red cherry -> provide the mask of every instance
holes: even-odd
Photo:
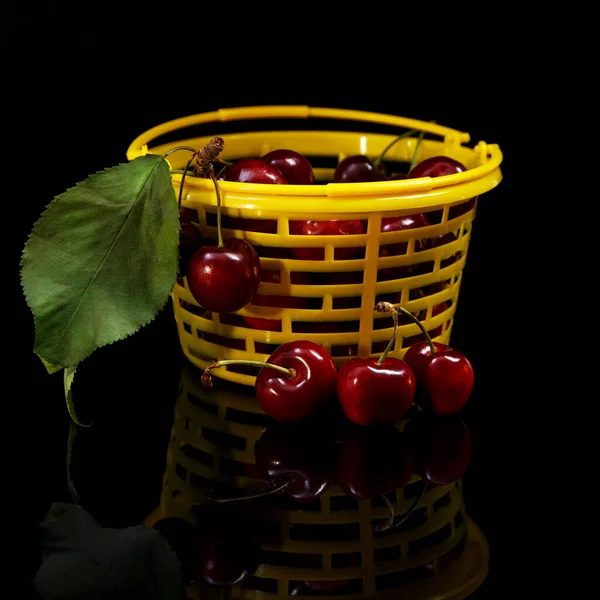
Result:
[[[412,215],[408,215],[399,217],[387,217],[382,219],[381,228],[381,232],[388,232],[399,231],[432,225],[426,215],[422,213]],[[412,272],[411,266],[400,266],[380,269],[378,273],[378,279],[383,280],[398,279],[409,276]],[[408,247],[408,241],[394,244],[381,245],[379,251],[379,257],[394,256],[406,254]],[[418,252],[425,248],[425,242],[421,240],[415,241],[415,251]]]
[[[368,157],[363,155],[351,155],[342,160],[338,165],[334,173],[333,183],[340,183],[363,182],[370,182],[375,181],[381,176],[381,172],[376,170]]]
[[[180,223],[193,222],[198,222],[198,215],[196,210],[182,205],[179,210],[179,215]]]
[[[405,361],[387,356],[380,365],[377,358],[363,358],[357,357],[343,364],[338,375],[337,386],[338,396],[347,417],[353,422],[360,425],[394,424],[401,420],[411,406],[415,395],[416,381],[412,369]]]
[[[261,159],[279,171],[286,179],[289,184],[307,185],[315,183],[314,173],[310,162],[302,155],[292,150],[284,149],[276,149],[262,156]]]
[[[465,166],[458,161],[447,156],[434,156],[422,161],[413,167],[408,174],[407,178],[433,177],[446,176],[462,172],[467,170]]]
[[[239,160],[228,166],[223,175],[224,180],[229,181],[252,183],[275,184],[287,184],[288,182],[279,170],[274,167],[263,160],[254,158],[246,158]]]
[[[415,464],[415,472],[431,486],[440,486],[449,485],[459,480],[464,474],[470,461],[472,448],[469,431],[463,421],[454,416],[441,417],[421,412],[411,418],[405,430],[410,440]]]
[[[198,578],[211,586],[228,587],[237,585],[243,581],[250,575],[255,572],[260,564],[259,554],[260,548],[249,521],[237,511],[231,509],[219,511],[206,511],[199,520],[198,529],[199,540],[197,546]]]
[[[407,437],[392,425],[354,430],[342,443],[336,474],[338,483],[347,495],[360,499],[367,499],[387,493],[402,487],[410,480],[413,472],[413,462]]]
[[[413,369],[417,382],[417,393],[414,401],[422,407],[426,408],[439,415],[446,415],[458,412],[470,398],[474,384],[474,370],[469,360],[463,353],[443,344],[433,343],[436,352],[432,354],[428,342],[420,342],[410,347],[405,354],[404,359]]]
[[[313,500],[324,493],[332,482],[335,470],[337,447],[333,438],[323,428],[312,425],[296,424],[292,427],[279,425],[267,428],[256,442],[254,447],[256,466],[262,477],[275,485],[288,481],[288,485],[280,492],[297,501],[303,502]]]
[[[315,235],[319,236],[338,235],[359,235],[365,233],[363,222],[359,220],[346,220],[324,221],[308,220],[310,221],[289,221],[289,232],[293,235]],[[324,248],[291,248],[295,257],[302,260],[324,260]],[[360,252],[360,248],[338,248],[335,254],[337,260],[348,260],[353,258]]]
[[[258,288],[260,277],[260,259],[252,246],[243,240],[236,238],[232,238],[225,241],[222,247],[212,246],[206,246],[199,249],[193,254],[188,267],[188,283],[190,291],[197,302],[204,308],[211,311],[221,313],[235,312],[250,302]]]
[[[337,371],[332,358],[324,348],[313,342],[302,340],[285,343],[278,347],[268,359],[267,363],[294,370],[292,378],[268,368],[262,368],[256,378],[256,395],[259,403],[266,414],[277,421],[288,422],[299,421],[313,414],[332,399],[335,394]]]

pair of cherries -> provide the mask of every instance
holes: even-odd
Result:
[[[414,402],[439,416],[457,413],[470,398],[474,384],[474,372],[469,359],[461,352],[441,343],[434,342],[418,318],[402,307],[397,308],[388,302],[379,302],[374,309],[383,312],[391,312],[394,319],[394,334],[381,357],[356,357],[344,363],[338,372],[332,357],[325,348],[311,341],[301,340],[287,342],[278,347],[265,362],[238,360],[223,360],[214,362],[206,368],[202,376],[203,385],[212,386],[211,369],[229,365],[246,365],[260,368],[255,381],[256,398],[264,412],[278,422],[298,422],[311,416],[330,405],[337,397],[347,418],[355,424],[365,426],[393,424],[401,420]],[[387,356],[394,346],[398,324],[398,311],[412,319],[419,326],[426,340],[415,343],[407,351],[403,360]]]
[[[258,473],[275,489],[287,484],[278,492],[299,503],[309,502],[324,494],[333,482],[337,482],[348,496],[361,500],[383,496],[404,486],[414,473],[420,476],[427,488],[450,485],[463,476],[470,462],[471,446],[469,431],[462,421],[454,417],[444,418],[418,413],[408,423],[403,432],[391,426],[369,429],[346,427],[339,429],[327,422],[268,427],[255,444],[255,460]],[[167,540],[177,556],[184,572],[184,585],[211,586],[229,587],[243,583],[260,565],[261,535],[251,519],[253,502],[245,502],[241,498],[230,503],[208,502],[194,510],[197,520],[196,526],[187,520],[170,516],[162,519],[153,525]],[[314,590],[327,591],[344,585],[344,580],[299,582],[300,587]]]
[[[280,424],[267,428],[255,444],[255,460],[258,474],[275,487],[285,481],[289,484],[279,492],[298,502],[309,502],[323,494],[335,480],[347,495],[359,499],[368,499],[388,493],[404,486],[415,473],[429,486],[449,485],[462,477],[469,463],[471,455],[471,442],[467,426],[456,416],[442,417],[421,411],[410,418],[403,432],[391,424],[365,428],[342,422],[337,427],[328,419],[315,419],[296,425]]]

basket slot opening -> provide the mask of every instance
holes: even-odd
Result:
[[[301,541],[348,541],[360,539],[360,528],[359,523],[325,524],[300,524],[293,524],[289,530],[289,539]]]
[[[438,558],[438,572],[444,571],[453,563],[460,558],[466,548],[467,538],[466,534],[460,537],[460,539],[456,545],[449,551]]]
[[[212,318],[212,312],[208,311],[202,307],[186,302],[180,298],[179,303],[181,308],[199,317],[204,319],[211,320]]]
[[[277,344],[272,344],[261,342],[255,341],[255,351],[260,354],[270,355],[280,346]]]
[[[242,327],[246,326],[243,316],[237,314],[231,313],[225,313],[221,314],[218,314],[219,322],[222,324],[231,326]]]
[[[337,333],[358,332],[360,327],[360,321],[354,321],[309,322],[301,321],[296,321],[292,322],[292,333]]]
[[[246,439],[226,432],[219,431],[203,426],[202,429],[202,438],[212,443],[216,446],[221,446],[228,449],[232,448],[242,450],[246,450]]]
[[[357,567],[362,565],[362,554],[359,552],[352,552],[350,553],[342,553],[332,554],[331,559],[331,564],[332,568],[340,568]]]
[[[246,350],[246,341],[242,339],[238,339],[230,338],[208,332],[204,332],[200,330],[197,330],[198,337],[208,342],[225,347],[240,350]]]
[[[264,414],[260,413],[248,412],[232,408],[226,408],[225,420],[241,424],[262,427],[267,427],[272,423],[271,419]]]
[[[225,457],[220,457],[220,474],[228,476],[241,477],[247,475],[247,468],[245,464],[241,462]]]
[[[218,413],[218,405],[205,401],[198,396],[190,391],[187,391],[187,398],[190,403],[197,407],[204,412],[213,416],[216,416]]]
[[[450,491],[443,496],[437,500],[433,503],[433,511],[436,512],[440,510],[445,507],[449,506],[451,503],[451,496]]]
[[[226,215],[222,215],[222,220],[221,224],[223,229],[246,231],[273,234],[277,234],[277,220],[269,219],[250,218],[242,217],[234,217]],[[217,213],[206,211],[206,224],[210,227],[217,227]]]
[[[330,511],[353,510],[358,510],[358,499],[345,495],[341,496],[330,496]]]
[[[260,553],[260,563],[283,567],[302,568],[309,568],[323,569],[322,554],[315,554],[275,551],[276,550],[262,550]]]
[[[363,586],[362,579],[324,580],[319,579],[315,581],[311,581],[289,580],[288,593],[291,596],[333,597],[342,595],[345,596],[353,594],[361,594],[363,591]]]
[[[399,532],[405,532],[420,526],[424,524],[427,520],[427,512],[425,507],[415,510],[402,525],[397,525],[404,517],[406,513],[394,516],[392,528],[384,531],[378,531],[374,532],[374,536],[379,537],[385,537],[388,535],[392,535]]]
[[[244,589],[259,591],[267,593],[271,593],[276,594],[278,589],[278,583],[276,579],[259,577],[255,576],[248,576],[244,581]]]
[[[335,358],[344,357],[353,357],[358,355],[358,344],[345,344],[343,345],[332,345],[330,352],[331,356]]]
[[[184,466],[179,463],[177,463],[175,467],[175,472],[178,477],[183,481],[185,481],[187,476],[187,470]]]
[[[408,547],[408,552],[409,556],[415,556],[430,548],[440,544],[450,538],[452,534],[452,527],[450,523],[448,523],[435,532],[422,538],[410,541]]]
[[[343,272],[323,272],[315,273],[311,278],[311,285],[330,285],[334,286],[362,284],[364,277],[364,271],[345,271]]]
[[[210,454],[199,449],[189,444],[185,444],[180,450],[183,454],[192,460],[202,465],[209,467],[213,466],[214,457]]]
[[[374,560],[375,564],[382,564],[392,562],[399,560],[403,557],[402,546],[400,545],[396,545],[387,547],[374,550]]]
[[[192,330],[191,326],[187,322],[183,322],[183,326],[184,330],[185,331],[191,335],[192,334]]]
[[[360,308],[362,304],[362,297],[333,297],[332,300],[332,309],[341,309]]]

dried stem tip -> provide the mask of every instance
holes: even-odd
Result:
[[[213,169],[213,164],[217,159],[224,147],[224,140],[222,137],[216,136],[209,141],[197,154],[196,161],[194,168],[194,175],[201,177],[209,177],[210,173]]]

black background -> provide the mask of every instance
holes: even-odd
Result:
[[[32,224],[53,197],[94,171],[123,162],[129,141],[148,128],[171,118],[226,107],[266,104],[302,104],[368,110],[430,120],[471,133],[472,140],[499,144],[504,154],[503,183],[480,200],[453,332],[453,344],[470,355],[477,374],[477,389],[468,412],[475,450],[466,482],[467,510],[487,535],[492,551],[491,574],[480,594],[485,597],[533,583],[527,574],[546,548],[533,523],[539,517],[529,465],[532,460],[521,441],[528,424],[525,412],[514,408],[529,397],[529,383],[516,383],[522,359],[512,348],[520,340],[510,303],[515,294],[535,294],[529,267],[535,260],[531,233],[521,220],[509,219],[510,209],[519,201],[521,214],[536,207],[524,204],[520,182],[525,168],[519,157],[522,113],[510,109],[519,93],[510,57],[468,38],[463,46],[449,40],[432,49],[431,43],[357,23],[337,28],[321,21],[308,24],[310,35],[295,36],[285,27],[252,28],[242,19],[213,35],[209,19],[227,19],[222,13],[206,15],[196,34],[165,38],[158,22],[151,30],[134,21],[120,27],[115,21],[103,28],[95,28],[91,11],[76,27],[64,22],[59,10],[49,4],[45,23],[39,23],[27,43],[34,49],[31,60],[17,59],[6,66],[14,77],[9,131],[15,134],[12,152],[19,171],[9,200],[12,222],[7,251],[9,262],[11,360],[7,368],[19,392],[10,392],[11,405],[16,411],[13,431],[18,435],[24,518],[30,532],[54,500],[67,498],[64,468],[68,424],[60,375],[49,376],[33,353],[33,322],[19,287],[19,256]],[[89,400],[99,432],[87,435],[87,464],[78,465],[82,497],[105,524],[120,526],[147,514],[157,483],[143,477],[158,470],[176,395],[181,358],[171,313],[167,308],[151,327],[109,348],[100,349],[81,366],[74,391]]]

